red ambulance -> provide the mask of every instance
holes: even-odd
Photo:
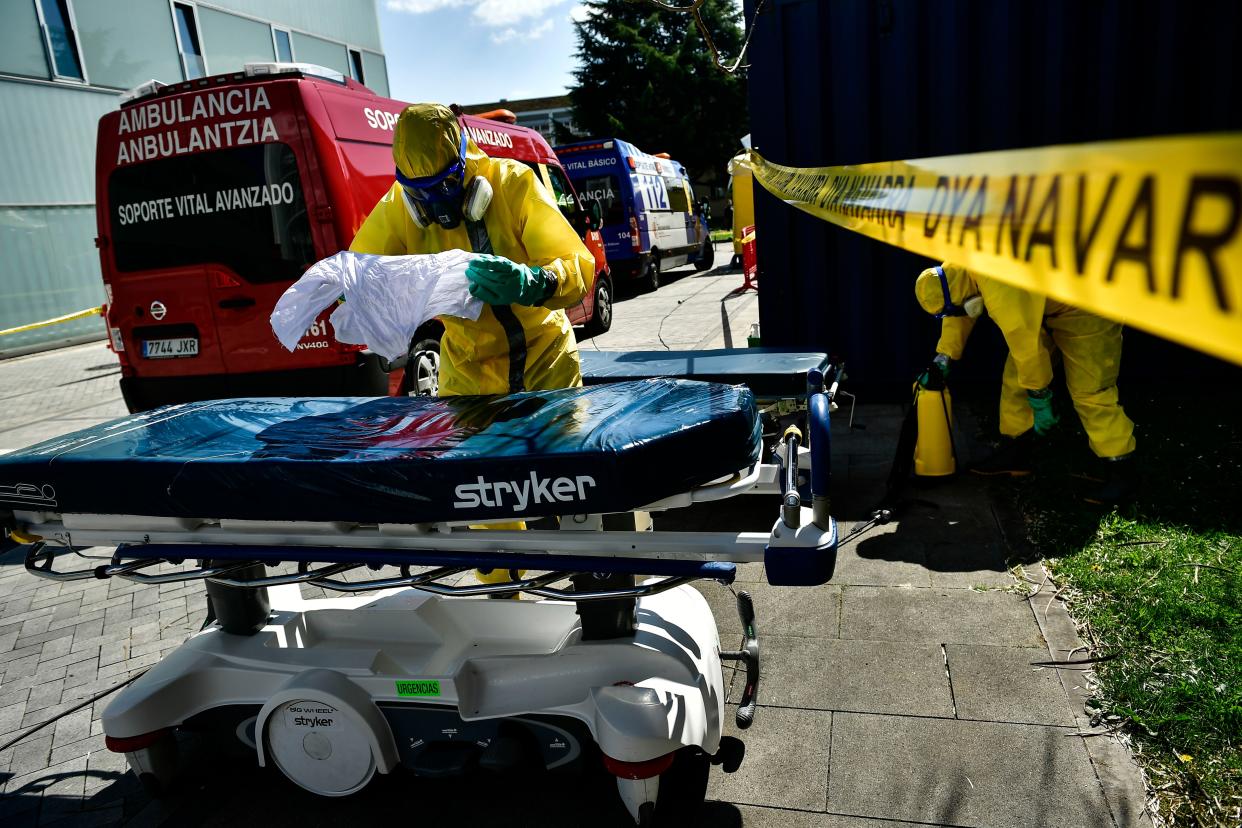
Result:
[[[302,64],[249,64],[244,71],[165,86],[152,81],[126,94],[119,109],[100,119],[96,168],[98,245],[106,294],[106,324],[122,370],[121,390],[131,412],[167,403],[243,395],[370,395],[435,392],[440,324],[432,320],[416,334],[409,361],[397,371],[361,347],[337,343],[324,313],[292,354],[277,343],[268,320],[276,300],[313,262],[347,247],[372,207],[393,182],[392,133],[403,102],[387,99],[329,69]],[[516,159],[533,168],[597,258],[595,288],[569,316],[593,336],[611,325],[613,291],[597,218],[586,213],[555,154],[538,132],[498,120],[462,116],[462,122],[477,145],[490,155]]]

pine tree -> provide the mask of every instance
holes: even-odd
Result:
[[[685,165],[694,181],[722,181],[726,163],[740,148],[740,138],[749,131],[745,79],[740,73],[730,75],[715,67],[710,50],[690,15],[661,11],[645,3],[628,0],[586,0],[587,17],[575,24],[580,66],[574,73],[578,84],[569,90],[576,126],[596,137],[614,137],[629,141],[648,153],[666,152]],[[707,0],[702,13],[718,50],[727,61],[735,58],[742,43],[740,16],[732,0]]]

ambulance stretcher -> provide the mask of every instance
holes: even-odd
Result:
[[[838,535],[828,508],[830,398],[822,390],[833,371],[822,364],[809,372],[812,395],[803,395],[809,442],[791,428],[771,453],[763,448],[760,410],[745,387],[689,380],[652,378],[491,398],[239,399],[167,407],[70,434],[0,458],[0,499],[14,540],[27,544],[27,571],[50,579],[119,578],[151,584],[205,579],[219,618],[119,693],[103,714],[107,742],[149,784],[167,783],[176,768],[174,729],[225,726],[301,787],[326,796],[346,795],[401,764],[421,775],[598,765],[600,753],[634,821],[645,824],[702,802],[710,762],[735,771],[745,749],[722,734],[726,694],[721,661],[740,661],[747,674],[735,717],[743,729],[754,719],[759,681],[759,649],[750,597],[738,595],[744,646],[723,652],[711,610],[690,583],[707,579],[730,585],[739,563],[761,562],[772,585],[818,585],[831,578]],[[773,527],[759,532],[663,532],[653,529],[650,513],[751,493],[782,494]],[[78,549],[115,546],[110,562],[87,568],[63,568]],[[509,570],[510,582],[478,583],[466,575],[474,568]],[[347,598],[302,599],[301,583],[338,591]],[[604,515],[633,514],[633,528],[604,530]],[[532,524],[525,530],[480,528],[522,519]],[[526,601],[447,600],[522,594]],[[800,362],[789,370],[806,389],[808,374]],[[773,356],[768,373],[783,371]]]

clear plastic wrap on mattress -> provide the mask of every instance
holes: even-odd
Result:
[[[808,372],[817,370],[822,377],[830,362],[827,354],[816,352],[796,352],[773,348],[750,348],[701,351],[634,351],[616,352],[585,350],[581,351],[582,375],[586,385],[661,377],[683,378],[730,384],[746,384],[759,399],[807,397]]]
[[[403,398],[249,398],[172,406],[103,424],[0,457],[0,507],[68,513],[151,515],[180,517],[404,523],[627,511],[750,467],[759,458],[760,426],[752,394],[744,387],[680,380],[657,379],[496,397]]]

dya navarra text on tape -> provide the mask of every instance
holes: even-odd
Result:
[[[873,238],[931,258],[953,262],[1005,282],[1116,319],[1242,365],[1242,134],[1216,134],[1075,145],[835,167],[793,168],[771,163],[752,150],[748,163],[757,181],[773,195],[815,216]]]

